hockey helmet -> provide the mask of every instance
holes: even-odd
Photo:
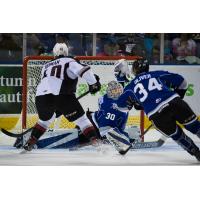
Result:
[[[148,60],[144,59],[141,59],[134,61],[132,67],[132,71],[134,75],[137,75],[144,72],[148,72],[149,70],[149,65]]]
[[[108,86],[106,91],[108,98],[111,98],[115,100],[119,98],[119,97],[123,92],[123,88],[121,84],[116,81],[112,81],[108,83]]]
[[[55,57],[62,56],[68,56],[68,48],[66,44],[64,43],[56,43],[56,44],[53,49],[53,53]]]

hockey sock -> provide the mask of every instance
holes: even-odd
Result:
[[[46,130],[47,129],[43,127],[37,123],[33,129],[32,134],[31,132],[31,137],[33,137],[37,139],[37,140],[43,135]]]
[[[192,133],[196,135],[200,138],[200,121],[197,120],[199,119],[196,119],[191,122],[186,124],[184,124],[184,126],[185,128]]]
[[[96,137],[97,139],[97,134],[94,127],[92,126],[88,127],[87,128],[83,130],[82,134],[88,139],[91,141],[95,139]]]
[[[178,127],[176,133],[175,133],[172,135],[170,137],[185,150],[192,155],[197,154],[195,153],[199,151],[199,149],[194,143],[191,138],[188,137],[183,131],[180,127]]]
[[[37,123],[33,129],[31,133],[31,135],[27,142],[24,146],[25,149],[30,151],[31,149],[32,151],[33,145],[34,145],[36,144],[39,138],[43,135],[46,130],[46,129]]]

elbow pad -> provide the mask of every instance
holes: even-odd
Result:
[[[187,81],[184,79],[182,83],[181,83],[179,87],[174,90],[180,97],[182,99],[183,99],[186,93],[188,85],[187,86]]]
[[[184,89],[182,90],[187,90],[188,84],[187,86],[187,81],[184,79],[183,81],[177,89],[182,89],[180,90]]]
[[[82,78],[85,79],[88,84],[91,85],[95,84],[97,81],[96,77],[95,76],[91,70],[89,69],[82,74]]]

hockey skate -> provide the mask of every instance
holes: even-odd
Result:
[[[193,153],[192,151],[193,155],[193,157],[194,155],[199,162],[200,162],[200,150],[196,150],[196,148]]]
[[[29,140],[27,142],[23,147],[24,150],[27,151],[32,151],[30,150],[34,149],[35,144],[37,143],[37,139],[35,137],[31,136]]]
[[[23,147],[23,142],[24,144],[23,140],[23,136],[21,136],[17,138],[13,146],[14,147],[16,147],[18,149]]]

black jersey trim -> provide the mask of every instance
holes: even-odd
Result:
[[[90,68],[88,65],[87,67],[85,67],[81,70],[80,70],[79,74],[81,78],[85,72],[91,69]]]

